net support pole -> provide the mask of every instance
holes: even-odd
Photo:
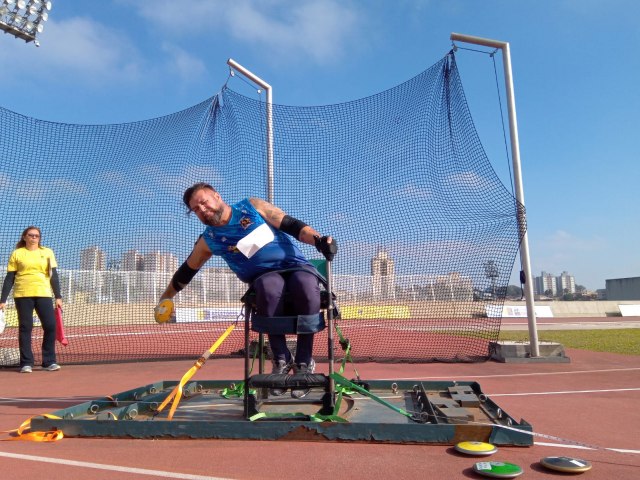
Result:
[[[521,243],[520,250],[521,260],[526,278],[524,286],[527,311],[530,348],[530,357],[539,357],[539,345],[534,300],[528,241],[526,226],[526,214],[524,210],[524,198],[520,157],[515,100],[509,43],[501,41],[461,34],[452,33],[450,37],[452,41],[458,41],[502,50],[506,93],[507,97],[511,148],[514,173],[515,192],[518,203],[517,219],[520,233]]]
[[[273,139],[272,106],[272,89],[271,85],[232,59],[231,58],[226,62],[231,68],[240,73],[253,82],[265,90],[266,94],[266,126],[267,160],[267,201],[274,204],[274,176],[273,153]]]
[[[274,180],[273,147],[272,98],[272,89],[271,85],[229,57],[227,63],[230,67],[243,75],[251,81],[265,90],[266,94],[266,124],[267,170],[267,201],[271,203],[275,203],[274,196]],[[259,373],[263,374],[264,368],[264,359],[262,354],[264,351],[264,336],[261,332],[259,335],[259,349],[260,353],[259,368]],[[248,356],[245,359],[245,368],[248,376]],[[246,337],[245,348],[249,349],[248,336],[247,332]]]
[[[328,325],[328,358],[329,382],[328,386],[329,390],[331,407],[335,407],[335,381],[333,377],[334,371],[335,354],[334,351],[334,335],[335,321],[333,315],[334,308],[333,297],[332,261],[333,260],[326,260],[326,270],[328,301],[327,313]]]

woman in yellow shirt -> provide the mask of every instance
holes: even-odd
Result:
[[[56,362],[55,344],[56,338],[56,324],[52,298],[52,291],[55,298],[56,307],[62,307],[62,301],[55,257],[51,249],[41,246],[41,230],[37,227],[31,226],[26,228],[10,257],[0,297],[0,311],[6,308],[6,301],[13,286],[14,289],[14,300],[18,316],[20,360],[21,373],[31,373],[34,363],[34,358],[31,343],[33,324],[33,311],[37,313],[44,331],[42,346],[42,368],[47,371],[56,371],[61,368]]]

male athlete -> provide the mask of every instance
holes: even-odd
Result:
[[[313,267],[291,240],[289,236],[315,247],[330,261],[337,252],[337,244],[331,237],[323,236],[310,226],[286,214],[279,208],[263,200],[256,198],[245,199],[231,206],[225,203],[218,192],[210,184],[197,183],[184,191],[183,200],[189,212],[193,212],[206,227],[186,261],[178,269],[159,300],[171,299],[189,283],[203,265],[214,255],[222,257],[242,282],[253,283],[256,295],[257,315],[267,317],[284,316],[284,292],[288,292],[292,301],[293,310],[287,315],[306,315],[317,314],[320,309],[320,288]],[[273,356],[273,374],[287,374],[293,369],[295,373],[314,373],[315,363],[312,356],[314,334],[298,334],[295,359],[286,345],[285,335],[268,334]],[[310,389],[293,389],[291,395],[295,398],[303,398]],[[271,389],[270,393],[277,396],[285,394],[284,389]]]

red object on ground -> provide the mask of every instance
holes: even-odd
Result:
[[[62,308],[56,306],[55,310],[56,328],[56,340],[64,346],[68,346],[68,341],[65,336],[63,324],[62,313]]]

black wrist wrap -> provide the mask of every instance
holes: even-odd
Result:
[[[281,221],[280,230],[292,236],[297,239],[299,239],[299,235],[303,228],[309,225],[301,221],[286,214]]]
[[[195,270],[188,266],[186,260],[177,270],[172,278],[171,283],[174,289],[178,292],[182,290],[193,278],[199,270]]]

